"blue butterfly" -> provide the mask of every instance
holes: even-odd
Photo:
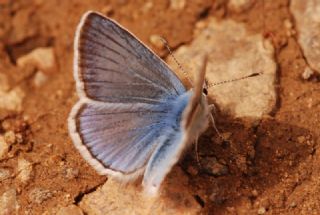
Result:
[[[113,177],[124,182],[135,181],[138,177],[143,176],[142,185],[145,191],[150,194],[157,193],[165,177],[177,162],[183,152],[208,126],[210,112],[206,96],[203,90],[205,79],[205,65],[191,90],[187,90],[179,79],[169,68],[167,64],[163,61],[133,35],[114,21],[95,12],[88,11],[82,18],[76,32],[74,47],[74,76],[79,100],[73,107],[68,119],[69,132],[75,146],[90,165],[100,173]]]

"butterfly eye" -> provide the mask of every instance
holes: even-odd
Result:
[[[206,95],[208,95],[208,92],[206,88],[203,88],[203,93]]]

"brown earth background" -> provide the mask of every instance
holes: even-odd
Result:
[[[88,10],[99,11],[116,20],[136,35],[162,57],[167,56],[167,51],[152,44],[149,39],[151,35],[160,35],[167,39],[173,50],[193,40],[193,31],[197,22],[213,17],[219,20],[230,19],[244,24],[250,33],[260,33],[272,41],[275,51],[275,60],[277,64],[277,80],[276,85],[278,100],[273,112],[269,115],[253,123],[230,117],[221,110],[216,114],[217,126],[221,133],[226,134],[228,141],[219,141],[213,131],[206,132],[199,140],[199,153],[203,163],[213,158],[220,162],[218,174],[212,174],[202,170],[197,163],[192,149],[178,165],[188,177],[187,188],[201,208],[200,214],[320,214],[320,176],[319,131],[320,90],[317,74],[306,80],[300,77],[307,63],[297,41],[298,33],[293,36],[288,36],[284,25],[285,20],[290,20],[295,30],[295,21],[289,9],[289,0],[263,1],[254,0],[250,7],[240,11],[232,10],[228,7],[228,1],[218,0],[188,1],[182,10],[171,10],[167,0],[154,0],[150,9],[146,8],[146,1],[126,1],[90,0],[86,1],[38,0],[20,1],[0,0],[0,74],[5,75],[8,81],[8,91],[19,87],[24,95],[20,110],[0,109],[0,132],[9,144],[7,151],[0,160],[0,168],[7,176],[0,177],[0,197],[9,190],[16,198],[15,202],[19,205],[18,214],[52,214],[55,209],[73,204],[77,205],[85,195],[96,190],[107,178],[99,175],[83,160],[73,145],[68,135],[66,119],[72,106],[77,99],[72,73],[73,43],[75,29],[82,14]],[[17,59],[40,47],[52,47],[55,58],[55,69],[46,72],[47,81],[39,86],[34,83],[37,69],[33,66],[17,66]],[[8,206],[1,214],[12,214],[14,210]],[[28,169],[27,179],[23,179],[24,169]]]

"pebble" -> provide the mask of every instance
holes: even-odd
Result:
[[[302,78],[305,80],[307,80],[311,78],[314,73],[314,72],[308,65],[304,70],[304,72],[302,74]]]
[[[266,213],[266,209],[264,207],[260,207],[258,210],[258,214],[261,215],[265,214]]]
[[[294,208],[297,206],[296,202],[291,202],[293,203],[290,203],[289,207]]]
[[[239,13],[244,11],[248,9],[253,5],[254,1],[255,0],[229,0],[228,4],[228,8],[232,11]]]
[[[149,39],[152,45],[159,49],[164,49],[165,47],[164,41],[163,41],[159,35],[151,35]]]
[[[79,175],[79,169],[69,168],[68,167],[65,171],[65,177],[68,179],[74,179],[78,177]]]
[[[300,136],[296,138],[298,139],[297,140],[299,144],[302,144],[306,141],[306,137],[304,136]]]
[[[43,73],[44,72],[38,71],[37,72],[34,77],[34,81],[33,79],[34,84],[36,87],[40,87],[44,85],[47,81],[48,80],[48,76]]]
[[[21,89],[20,87],[16,87],[11,90],[7,92],[8,91],[1,91],[1,88],[0,91],[0,109],[5,109],[7,110],[20,112],[22,109],[22,102],[25,95],[25,93]]]
[[[26,55],[23,56],[17,59],[17,64],[18,66],[23,68],[28,65],[31,65],[35,67],[39,71],[41,71],[46,74],[54,73],[57,69],[56,70],[56,65],[54,51],[52,47],[47,47],[45,48],[39,48],[35,49]]]
[[[18,169],[18,174],[17,178],[23,183],[27,183],[32,177],[33,173],[33,167],[32,163],[31,163],[25,159],[21,158],[19,158],[18,160],[18,164],[17,171]]]
[[[198,174],[198,169],[191,165],[189,167],[188,165],[187,171],[190,175],[195,176]]]
[[[8,152],[9,147],[4,138],[1,134],[0,136],[0,160],[6,157],[6,156]]]
[[[0,182],[1,182],[11,177],[9,176],[11,175],[9,170],[7,169],[1,168],[0,171]]]
[[[4,135],[4,139],[7,144],[10,145],[15,144],[16,140],[16,137],[14,132],[12,131],[7,131]]]
[[[13,187],[5,192],[0,196],[0,214],[3,215],[18,214],[19,205],[18,204],[16,196],[16,191]]]
[[[255,188],[254,191],[253,189],[251,193],[253,197],[257,197],[259,193],[258,192]]]
[[[186,5],[186,0],[170,0],[170,9],[177,10],[182,10]]]
[[[226,175],[228,173],[228,169],[227,166],[223,165],[224,164],[219,163],[215,157],[211,157],[213,158],[206,158],[202,164],[205,170],[208,171],[209,174],[211,174],[215,176],[219,176]]]
[[[34,203],[40,204],[49,199],[53,197],[53,193],[51,191],[41,188],[33,188],[35,189],[31,190],[28,196],[29,196],[29,200]]]

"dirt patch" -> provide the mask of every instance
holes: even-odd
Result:
[[[216,114],[217,126],[222,133],[228,133],[227,141],[219,141],[214,133],[209,131],[200,138],[199,153],[204,166],[207,157],[214,157],[219,164],[228,168],[221,174],[215,175],[202,170],[197,164],[193,150],[189,152],[183,161],[179,164],[189,177],[189,188],[201,206],[204,214],[264,214],[316,214],[320,212],[320,156],[318,151],[320,111],[319,101],[320,90],[316,78],[306,81],[300,77],[307,64],[297,41],[298,32],[293,35],[288,35],[284,20],[295,22],[289,9],[289,0],[265,1],[256,1],[240,10],[231,9],[226,1],[188,1],[182,10],[170,9],[170,1],[153,0],[151,6],[144,1],[102,1],[92,0],[84,2],[74,1],[44,1],[40,0],[24,1],[2,0],[0,4],[0,73],[6,76],[9,86],[7,92],[18,87],[23,90],[24,94],[21,111],[0,109],[0,135],[13,131],[14,141],[9,143],[7,155],[0,162],[0,168],[11,174],[0,181],[0,194],[14,187],[20,207],[20,213],[39,214],[57,207],[64,206],[79,202],[86,193],[91,192],[107,178],[99,176],[80,156],[68,136],[66,119],[73,104],[77,100],[72,72],[73,42],[75,28],[82,14],[89,9],[103,12],[121,23],[162,56],[167,55],[166,51],[152,46],[149,39],[151,35],[160,35],[167,39],[173,49],[192,41],[196,23],[211,16],[221,19],[231,19],[245,24],[247,29],[253,33],[261,33],[271,40],[276,50],[275,58],[278,66],[277,88],[279,96],[277,107],[271,115],[253,123],[225,116],[222,109]],[[39,86],[33,83],[37,70],[34,66],[17,67],[17,59],[38,47],[53,47],[56,59],[57,70],[46,75],[46,83]],[[18,167],[19,159],[23,159],[31,164],[28,181],[20,181]]]

